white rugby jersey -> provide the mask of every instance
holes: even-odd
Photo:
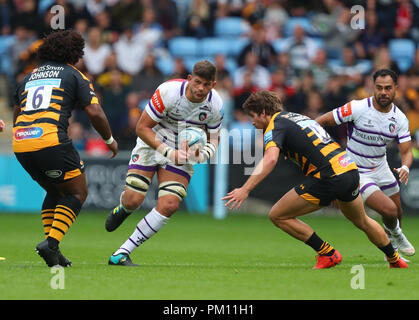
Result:
[[[351,158],[355,161],[361,172],[370,171],[387,162],[386,155],[386,145],[395,140],[399,143],[407,142],[411,140],[409,128],[408,119],[400,109],[393,104],[391,110],[387,113],[383,113],[376,110],[373,106],[372,96],[361,100],[353,100],[340,107],[333,110],[333,115],[336,122],[339,125],[345,122],[348,123],[347,142],[347,151]]]
[[[176,79],[162,83],[156,90],[145,109],[149,116],[158,123],[153,129],[157,134],[158,138],[171,147],[176,148],[177,134],[186,127],[199,127],[210,133],[219,131],[221,127],[221,122],[223,117],[222,100],[218,93],[213,89],[211,90],[204,101],[200,103],[194,103],[188,100],[185,93],[188,80]]]

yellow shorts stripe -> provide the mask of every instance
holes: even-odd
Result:
[[[319,205],[320,201],[321,200],[308,193],[305,193],[299,196],[303,197],[302,198],[316,205]]]

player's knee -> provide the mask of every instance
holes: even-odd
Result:
[[[77,190],[77,192],[72,195],[79,200],[82,205],[85,201],[88,195],[88,191],[87,186],[86,187],[82,187]]]
[[[173,197],[163,197],[165,198],[160,198],[158,199],[157,210],[159,212],[166,216],[170,216],[179,209],[179,206],[180,202],[177,198]]]
[[[138,193],[125,192],[123,197],[122,199],[122,203],[124,207],[130,210],[136,210],[142,203],[144,199],[144,197],[142,194]]]
[[[187,195],[186,188],[183,184],[176,181],[167,181],[163,182],[159,185],[158,198],[158,206],[163,214],[170,215],[177,211],[180,203]]]
[[[399,210],[396,205],[392,202],[391,202],[384,204],[380,211],[381,214],[386,217],[391,218],[397,218],[398,216]]]
[[[285,222],[283,221],[285,220],[281,219],[281,215],[277,212],[273,210],[272,209],[269,213],[269,218],[272,222],[273,223],[277,226],[281,228],[281,225]]]

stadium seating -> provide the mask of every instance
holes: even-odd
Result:
[[[200,55],[204,55],[213,56],[218,54],[222,54],[226,56],[230,54],[230,50],[229,39],[220,37],[207,37],[209,38],[204,38],[200,40],[199,41],[199,48],[198,50]]]
[[[162,72],[164,76],[170,76],[172,73],[173,75],[174,67],[174,62],[172,57],[170,56],[164,57],[166,56],[162,57],[158,57],[156,60],[156,65],[158,69]]]
[[[287,40],[283,38],[279,38],[272,41],[272,45],[277,53],[280,53],[284,51],[285,45],[287,41]]]
[[[390,39],[388,45],[390,55],[394,61],[398,64],[398,66],[403,73],[413,64],[416,48],[415,44],[412,40],[408,39]]]
[[[244,34],[249,31],[250,27],[248,23],[243,19],[239,17],[223,17],[225,18],[220,18],[215,21],[214,28],[215,36],[220,37],[238,37]]]
[[[2,73],[6,74],[10,76],[13,74],[13,69],[12,58],[9,51],[10,47],[12,46],[15,41],[16,37],[13,35],[9,35],[7,36],[0,36],[0,73]]]
[[[187,37],[179,36],[181,37],[176,37],[170,40],[168,44],[168,47],[170,52],[175,58],[178,57],[183,57],[194,56],[198,54],[198,39],[193,37]]]

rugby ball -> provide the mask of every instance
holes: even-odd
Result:
[[[186,140],[188,143],[189,147],[198,146],[199,150],[203,148],[207,142],[207,135],[205,131],[197,127],[189,127],[187,128],[182,130],[179,134],[177,140],[179,146],[181,141]]]

